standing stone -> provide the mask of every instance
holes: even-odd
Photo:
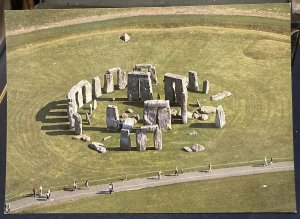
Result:
[[[120,37],[121,40],[125,42],[129,41],[130,40],[130,36],[126,33]]]
[[[68,102],[68,109],[67,107],[68,111],[67,109],[69,124],[70,122],[70,128],[73,128],[75,125],[75,120],[73,116],[74,113],[76,112],[72,102]]]
[[[127,129],[121,129],[120,140],[120,148],[123,150],[131,150],[131,144],[130,131]]]
[[[207,80],[203,81],[203,92],[202,90],[203,94],[208,94],[209,90],[209,82],[210,81]]]
[[[188,75],[189,79],[189,81],[188,86],[189,90],[194,91],[199,91],[199,87],[198,82],[197,72],[193,71],[189,71]]]
[[[161,150],[162,148],[162,133],[160,128],[157,128],[154,133],[154,146],[156,150]]]
[[[182,92],[182,99],[181,112],[182,120],[183,124],[187,124],[188,119],[187,104],[187,94],[186,92]]]
[[[122,129],[126,129],[131,130],[134,126],[136,122],[137,121],[133,118],[126,118],[123,123],[122,125]]]
[[[150,107],[144,107],[144,124],[147,125],[152,125],[157,124],[157,112],[156,108]]]
[[[93,105],[91,103],[89,106],[89,115],[92,115],[93,109]]]
[[[87,112],[86,114],[86,120],[89,125],[90,125],[91,121],[90,120],[90,116]]]
[[[142,101],[149,100],[153,100],[153,95],[152,84],[150,78],[140,78],[139,81],[139,96],[140,100],[144,100]]]
[[[97,107],[97,100],[95,98],[92,103],[92,110],[95,110]]]
[[[103,92],[106,93],[110,93],[114,91],[114,89],[113,74],[108,72],[104,74],[104,83]]]
[[[165,107],[159,108],[158,107],[157,118],[157,123],[162,130],[170,130],[172,129],[171,124],[171,111],[170,106]]]
[[[92,101],[92,87],[90,83],[88,81],[84,80],[78,83],[82,83],[83,84],[82,87],[83,103],[90,103],[88,102]]]
[[[121,90],[126,88],[127,84],[127,75],[125,71],[124,70],[120,70],[118,71],[117,72],[117,88]]]
[[[143,151],[146,150],[147,146],[146,147],[147,138],[146,133],[140,130],[137,130],[136,137],[136,143],[137,147],[135,148],[139,151]]]
[[[83,105],[83,100],[82,89],[78,89],[75,95],[76,97],[76,102],[78,106],[78,108],[81,108]]]
[[[75,121],[75,134],[78,135],[82,135],[83,130],[82,129],[82,119],[80,115],[81,114],[75,113],[74,112],[73,117]]]
[[[226,124],[225,119],[225,113],[221,105],[217,107],[216,110],[215,124],[217,128],[221,128]]]
[[[92,81],[92,92],[93,90],[92,95],[93,99],[95,99],[101,96],[102,96],[101,84],[99,76],[97,76],[93,78]]]
[[[106,122],[107,130],[117,131],[119,128],[119,115],[117,106],[109,105],[108,105],[106,109]]]
[[[171,105],[173,104],[177,104],[181,105],[182,99],[182,92],[187,92],[187,86],[186,88],[187,82],[187,77],[180,75],[170,73],[166,73],[164,76],[164,81],[165,99],[168,100],[169,100]]]

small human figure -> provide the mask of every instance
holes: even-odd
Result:
[[[4,209],[4,213],[8,214],[10,211],[10,204],[9,203],[5,203]]]
[[[157,100],[160,100],[161,98],[159,92],[157,95]]]
[[[85,182],[85,185],[86,189],[89,189],[89,183],[87,179]]]
[[[109,191],[110,195],[114,190],[113,189],[113,184],[111,182],[109,185]]]
[[[268,164],[266,156],[264,159],[264,166],[267,166]]]
[[[210,161],[209,166],[209,172],[212,172],[212,165]]]
[[[161,171],[160,169],[157,173],[158,179],[159,181],[161,178]]]
[[[184,172],[183,168],[181,168],[181,174],[185,173]]]
[[[33,189],[33,197],[36,197],[36,193],[37,191],[35,187]]]
[[[42,194],[42,189],[43,191],[42,185],[40,185],[39,190],[40,191],[39,195],[41,198]]]
[[[129,179],[128,178],[127,174],[126,172],[124,179],[125,180]]]
[[[73,191],[77,191],[77,183],[75,179],[73,182]]]
[[[173,175],[178,176],[178,170],[177,165],[175,169],[175,174]]]
[[[46,195],[47,200],[49,200],[51,192],[50,193],[50,189],[48,189],[48,191]]]
[[[273,160],[271,156],[270,158],[270,164],[274,163],[273,162]]]

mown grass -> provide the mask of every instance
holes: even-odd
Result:
[[[86,179],[93,180],[117,179],[126,173],[130,176],[140,177],[139,173],[173,170],[175,166],[186,168],[207,165],[210,161],[214,164],[238,163],[262,159],[266,156],[291,159],[293,155],[291,104],[290,58],[288,28],[284,22],[278,20],[273,24],[271,20],[260,18],[258,25],[267,25],[270,31],[277,29],[284,35],[267,32],[233,28],[221,28],[234,21],[240,27],[248,28],[252,21],[258,22],[257,18],[248,18],[228,16],[191,16],[160,16],[132,18],[72,26],[9,37],[7,41],[8,53],[8,125],[6,199],[31,192],[32,187],[42,184],[44,188],[60,189],[75,179],[82,182]],[[105,129],[105,107],[109,104],[118,105],[120,114],[130,107],[142,116],[142,105],[122,101],[106,102],[100,99],[90,126],[84,124],[84,133],[92,137],[92,141],[100,141],[104,136],[112,135],[110,139],[104,142],[109,152],[105,154],[99,154],[89,149],[84,142],[72,140],[73,131],[67,129],[66,102],[66,94],[71,87],[82,79],[90,80],[97,75],[102,79],[107,68],[118,66],[129,72],[136,63],[151,63],[158,69],[159,85],[154,87],[154,97],[159,92],[163,99],[163,73],[170,72],[186,75],[189,70],[199,71],[200,87],[203,80],[209,80],[211,84],[210,94],[189,93],[188,106],[189,111],[196,110],[196,98],[204,105],[222,105],[226,112],[227,124],[223,129],[213,128],[214,114],[205,122],[190,119],[187,125],[173,124],[172,131],[163,133],[163,151],[150,150],[143,152],[132,151],[126,152],[118,151],[119,133],[108,133]],[[211,103],[208,96],[228,89],[234,95],[221,101]],[[186,153],[181,150],[183,146],[190,146],[195,143],[203,144],[207,149],[202,153]],[[126,90],[102,96],[104,98],[126,98]],[[126,31],[132,38],[128,43],[120,42],[119,36]],[[213,19],[211,27],[198,26],[205,19]],[[263,57],[268,50],[273,50],[276,55]],[[193,130],[199,133],[195,136],[186,135]],[[254,55],[251,49],[254,45],[255,50]],[[135,135],[131,141],[135,145]],[[266,44],[260,41],[272,42]]]
[[[296,210],[295,201],[295,196],[294,175],[292,171],[287,172],[273,173],[236,177],[196,182],[184,183],[145,189],[135,191],[115,193],[111,195],[100,195],[93,197],[76,200],[48,204],[47,206],[32,207],[23,211],[22,213],[113,213],[122,213],[126,212],[131,213],[156,213],[161,212],[172,213],[176,213],[223,212],[292,212]]]

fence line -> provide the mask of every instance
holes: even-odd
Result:
[[[260,163],[264,163],[264,160],[262,159],[260,160],[255,160],[239,162],[229,163],[216,164],[212,164],[214,168],[217,167],[226,166],[230,166],[238,164],[250,164],[260,162]],[[124,175],[107,178],[101,179],[89,180],[89,183],[94,182],[106,181],[116,179],[120,180],[124,177],[126,173],[122,174]],[[144,172],[129,174],[127,174],[127,178],[129,176],[135,176],[152,174],[156,175],[157,173],[157,171],[147,171],[149,172]],[[196,166],[192,167],[184,168],[184,170],[197,170],[199,171],[204,169],[202,168],[208,168],[208,165],[203,165],[201,166]],[[60,185],[51,187],[48,187],[51,189],[60,188],[62,189],[68,186],[70,186],[72,185],[71,181],[69,184]],[[28,194],[24,194],[5,199],[6,202],[10,200],[11,200],[24,197],[25,196],[29,194],[27,193]],[[275,162],[278,160],[287,160],[289,161],[294,159],[294,157],[288,157],[286,158],[273,158],[273,162]],[[165,170],[161,173],[174,172],[175,168],[171,170]],[[9,196],[7,195],[6,195],[4,196]]]

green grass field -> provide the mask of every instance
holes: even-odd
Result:
[[[249,161],[262,160],[266,155],[275,158],[293,159],[290,52],[289,20],[239,16],[172,15],[168,16],[145,16],[111,20],[51,29],[7,37],[8,103],[8,129],[6,195],[7,199],[31,192],[32,187],[42,184],[44,188],[51,187],[53,191],[60,189],[65,185],[70,185],[74,179],[83,182],[86,178],[93,184],[106,182],[108,178],[118,179],[126,173],[131,177],[141,177],[161,169],[165,172],[178,166],[188,170],[195,170],[212,162],[215,166],[244,165]],[[120,114],[129,108],[142,115],[142,103],[131,104],[123,101],[110,102],[102,101],[109,97],[126,98],[126,90],[104,95],[100,99],[90,126],[84,124],[84,133],[92,137],[92,141],[100,141],[104,136],[112,135],[110,139],[104,142],[109,152],[105,154],[99,154],[89,149],[86,143],[70,139],[74,132],[68,129],[68,123],[66,111],[66,96],[70,88],[82,79],[90,80],[97,75],[102,76],[108,68],[119,66],[129,72],[136,63],[151,63],[157,68],[159,83],[154,89],[154,98],[159,92],[163,99],[163,74],[169,72],[186,75],[190,69],[199,72],[200,87],[203,80],[210,80],[210,94],[189,93],[188,106],[189,111],[196,110],[196,98],[204,105],[223,106],[226,113],[226,126],[222,129],[213,128],[214,115],[207,121],[189,120],[188,125],[174,124],[171,131],[163,133],[163,151],[150,150],[142,152],[133,151],[125,152],[119,150],[119,133],[108,133],[105,128],[105,109],[108,104],[118,105]],[[234,95],[221,101],[213,102],[209,100],[210,95],[229,89]],[[180,150],[185,146],[190,146],[195,143],[203,144],[207,149],[202,153],[187,153]],[[118,37],[125,31],[132,37],[128,43],[121,42]],[[186,135],[194,130],[200,134],[194,136]],[[135,136],[133,135],[131,144],[135,145]],[[8,13],[7,20],[14,19]],[[287,5],[281,5],[283,12]],[[87,110],[81,109],[82,114]],[[291,209],[284,207],[280,210]]]
[[[115,193],[111,195],[100,195],[95,197],[49,204],[45,206],[33,207],[26,210],[21,213],[41,213],[45,212],[52,213],[111,213],[109,212],[122,213],[126,212],[133,213],[155,213],[159,212],[172,213],[176,212],[181,213],[218,212],[253,212],[257,211],[264,212],[293,211],[296,209],[295,203],[294,174],[291,172],[275,173],[247,176],[188,183],[184,183],[145,189],[135,191]]]

